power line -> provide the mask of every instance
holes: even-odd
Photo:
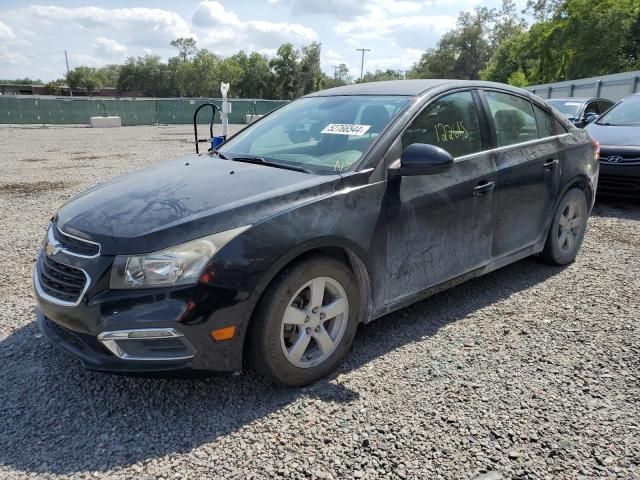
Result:
[[[28,58],[34,58],[64,53],[67,75],[69,74],[69,66],[67,50],[65,48],[64,50],[56,51],[45,53],[33,55],[31,55],[25,56]],[[69,92],[71,98],[73,96],[71,87],[69,87]]]
[[[66,52],[66,50],[59,50],[61,51],[56,51],[45,53],[33,55],[28,55],[25,57],[29,58],[32,58],[46,56],[55,54],[62,53]]]

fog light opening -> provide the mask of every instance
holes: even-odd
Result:
[[[103,332],[98,335],[98,340],[115,356],[124,360],[151,361],[172,361],[189,359],[195,356],[195,350],[188,340],[177,330],[170,328],[158,328],[154,329],[141,329],[123,330]]]

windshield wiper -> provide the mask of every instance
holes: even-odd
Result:
[[[217,150],[212,150],[212,152],[211,153],[216,155],[220,158],[224,160],[228,160],[230,159],[221,152]]]
[[[263,165],[272,167],[286,169],[306,173],[312,173],[311,171],[302,167],[292,165],[283,163],[275,162],[256,156],[235,156],[230,158],[230,160],[235,161]]]

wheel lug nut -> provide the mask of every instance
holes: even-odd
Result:
[[[323,320],[326,318],[326,314],[324,313],[320,313],[320,319]]]
[[[314,314],[318,312],[318,307],[314,307],[312,310],[312,314],[313,312]]]
[[[320,326],[318,326],[315,328],[315,332],[318,333],[320,332]]]
[[[311,328],[309,327],[306,328],[306,333],[309,334],[311,333]]]
[[[308,323],[310,321],[310,317],[308,316],[306,316],[304,321],[306,322],[304,323]]]

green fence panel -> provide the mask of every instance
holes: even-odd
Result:
[[[40,123],[39,112],[37,106],[37,100],[33,98],[0,97],[0,107],[2,111],[2,115],[0,118],[3,123],[26,124],[31,124]]]
[[[122,120],[122,125],[179,124],[191,124],[195,110],[202,104],[211,102],[220,107],[222,99],[211,99],[199,98],[195,99],[181,98],[159,99],[102,99],[98,97],[71,98],[63,97],[0,96],[0,123],[7,124],[89,124],[92,116],[119,116]],[[247,114],[265,114],[287,103],[287,101],[232,99],[232,111],[229,115],[229,123],[243,123]],[[198,123],[208,124],[211,117],[211,109],[202,109],[198,117]],[[216,112],[216,123],[220,123],[220,114]]]
[[[185,124],[192,123],[195,110],[201,105],[205,103],[213,103],[219,107],[221,106],[221,99],[179,99],[158,99],[158,123],[163,124]],[[232,111],[229,115],[229,123],[244,123],[246,114],[265,114],[289,102],[285,101],[231,99]],[[209,123],[211,116],[211,109],[202,109],[198,115],[198,123]],[[219,122],[219,113],[216,113],[216,122]]]
[[[157,123],[156,99],[142,100],[125,100],[119,99],[117,100],[103,100],[104,108],[104,114],[108,116],[121,116],[122,126],[137,125],[148,125]]]
[[[193,122],[193,116],[197,108],[204,103],[213,103],[219,107],[221,103],[219,100],[211,99],[158,99],[158,124],[189,124]],[[207,108],[200,111],[198,115],[198,123],[209,123],[211,116],[211,109]],[[219,121],[219,112],[216,115],[216,121]]]

